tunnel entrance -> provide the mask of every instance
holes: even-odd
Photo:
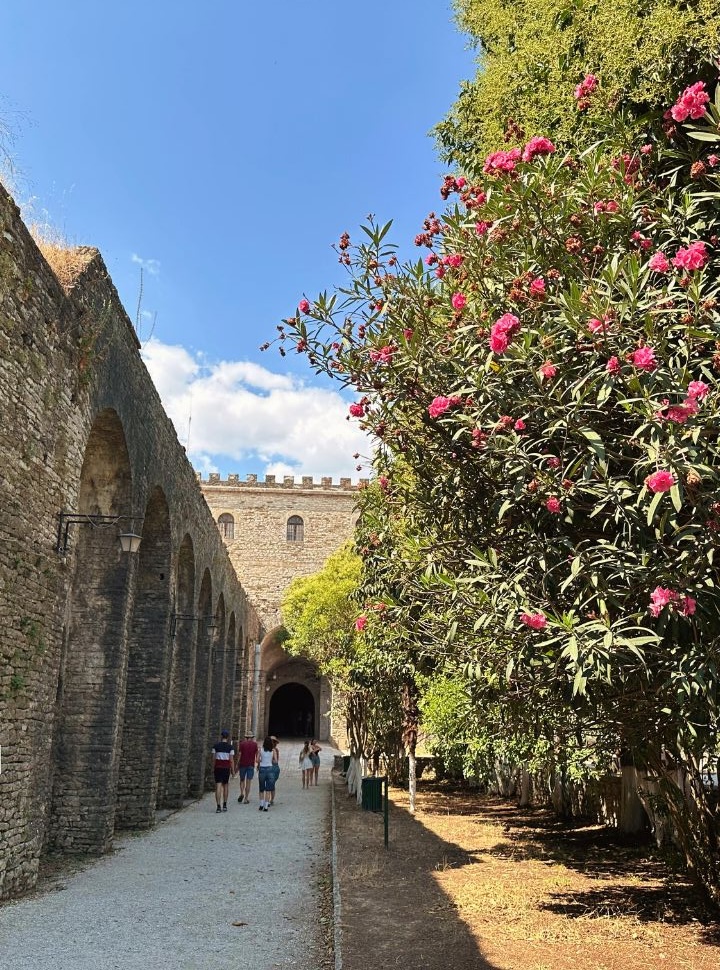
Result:
[[[268,733],[280,737],[296,737],[311,738],[316,730],[315,707],[315,701],[309,689],[301,684],[297,683],[287,683],[277,688],[271,698],[268,722]]]

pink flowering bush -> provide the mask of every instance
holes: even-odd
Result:
[[[461,186],[450,176],[443,184],[446,213],[428,218],[422,244],[436,260],[399,264],[396,250],[385,241],[388,229],[371,223],[352,257],[352,281],[334,300],[319,296],[310,322],[298,314],[286,323],[288,340],[305,339],[311,363],[369,400],[364,421],[376,437],[378,470],[393,487],[368,491],[363,501],[364,588],[386,602],[384,637],[413,639],[427,658],[450,657],[476,682],[533,704],[582,705],[596,725],[622,727],[623,740],[660,771],[662,748],[691,771],[702,753],[720,745],[718,721],[720,620],[716,551],[720,522],[720,408],[714,386],[720,369],[720,214],[716,201],[718,171],[709,160],[720,148],[718,109],[691,85],[676,100],[688,124],[674,114],[638,140],[626,139],[617,118],[609,119],[606,143],[566,153],[547,149],[534,139],[494,153]],[[393,346],[392,367],[373,366],[367,349]],[[368,539],[400,533],[395,545]],[[582,97],[596,95],[587,77]]]

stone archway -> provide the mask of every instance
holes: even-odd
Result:
[[[145,512],[136,581],[135,603],[130,634],[126,694],[117,800],[116,828],[149,827],[154,821],[162,746],[168,654],[167,650],[170,598],[171,537],[168,504],[161,488],[157,487],[151,493]]]
[[[196,626],[196,656],[195,679],[192,700],[192,729],[187,779],[188,783],[187,790],[190,797],[200,797],[204,790],[206,770],[209,763],[209,749],[212,741],[208,744],[210,694],[211,682],[210,668],[212,643],[214,635],[212,608],[212,581],[209,569],[205,569],[197,603],[197,613],[194,619]]]
[[[270,697],[268,720],[268,733],[281,737],[296,737],[309,738],[315,736],[317,731],[316,704],[312,693],[306,685],[296,682],[289,682],[277,687]]]
[[[110,847],[115,823],[115,798],[119,758],[120,720],[124,706],[130,587],[134,564],[119,548],[117,526],[95,527],[89,524],[77,524],[70,534],[72,582],[67,603],[57,695],[57,728],[52,751],[53,792],[49,842],[51,847],[72,852],[102,853]],[[90,430],[80,476],[77,512],[91,516],[129,516],[132,511],[132,487],[130,461],[123,426],[115,410],[107,409],[98,414]]]

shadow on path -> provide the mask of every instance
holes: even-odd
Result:
[[[354,798],[349,798],[341,779],[336,778],[334,790],[338,833],[338,862],[342,903],[342,957],[344,970],[388,970],[400,967],[423,970],[496,970],[496,966],[485,958],[451,900],[438,884],[435,874],[450,866],[459,868],[472,860],[467,852],[435,835],[405,810],[391,804],[389,850],[384,849],[382,816],[360,810]]]

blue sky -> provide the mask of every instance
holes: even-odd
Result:
[[[444,172],[428,130],[447,113],[462,80],[474,74],[474,54],[453,23],[450,0],[366,0],[361,5],[315,0],[302,4],[279,0],[265,7],[221,0],[208,4],[151,0],[106,4],[84,0],[5,0],[0,18],[0,116],[12,128],[13,190],[29,221],[50,225],[69,243],[98,246],[132,320],[136,319],[142,266],[143,290],[139,328],[145,359],[193,462],[202,471],[358,475],[351,453],[367,449],[334,386],[310,376],[301,361],[258,351],[305,292],[308,297],[342,279],[331,245],[344,230],[353,236],[368,213],[395,221],[391,237],[409,252],[427,211],[440,208],[439,183]]]

